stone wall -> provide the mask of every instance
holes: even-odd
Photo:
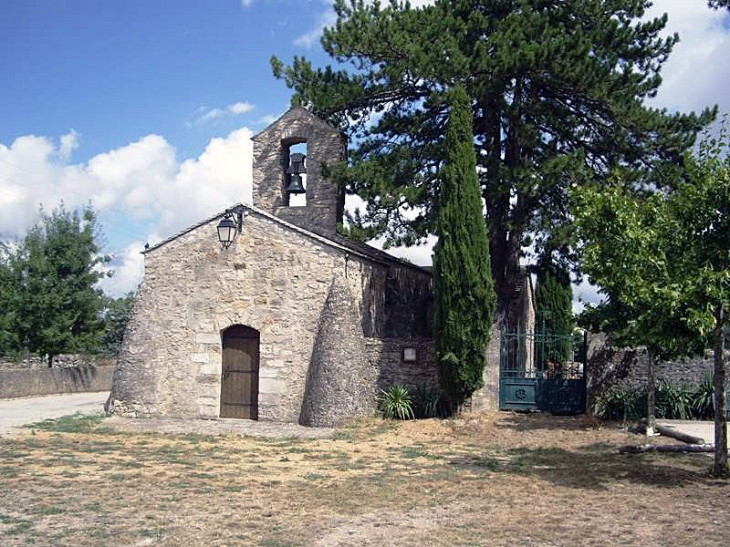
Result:
[[[220,405],[221,331],[237,323],[254,328],[260,332],[259,420],[299,422],[307,376],[322,311],[334,276],[344,277],[360,314],[366,307],[375,332],[383,332],[391,310],[386,300],[375,298],[363,306],[363,296],[368,294],[368,287],[386,284],[391,267],[330,243],[322,238],[290,227],[264,213],[251,210],[244,220],[243,231],[228,250],[221,249],[215,230],[218,219],[211,220],[145,253],[145,277],[140,287],[120,354],[109,406],[109,412],[130,416],[165,415],[181,417],[218,418]],[[428,278],[429,274],[415,272],[416,277]],[[411,305],[398,300],[398,307]]]
[[[61,368],[21,368],[0,370],[0,399],[71,393],[109,391],[111,387],[115,365],[88,365],[86,366],[69,366]]]
[[[604,394],[613,388],[640,388],[646,386],[649,357],[644,348],[617,348],[611,345],[604,334],[591,334],[589,340],[587,376],[587,412],[595,413]],[[706,356],[687,358],[658,363],[655,368],[656,381],[667,381],[678,385],[683,384],[691,388],[696,387],[707,374],[711,375],[713,368],[713,354],[710,350]]]
[[[389,338],[385,339],[366,339],[365,343],[367,363],[377,377],[376,385],[378,389],[387,390],[390,386],[401,385],[411,389],[421,386],[431,389],[438,388],[438,372],[434,357],[434,349],[433,340],[429,338]],[[403,348],[416,348],[416,362],[402,362]]]
[[[53,362],[53,368],[79,367],[90,366],[110,366],[114,367],[116,363],[116,356],[93,356],[82,354],[62,354],[54,357]],[[0,370],[41,369],[48,368],[47,361],[44,357],[37,355],[31,355],[18,361],[14,361],[0,357]]]
[[[483,375],[484,387],[473,394],[469,403],[466,408],[473,412],[482,412],[495,411],[499,409],[499,376],[501,341],[501,333],[500,322],[497,321],[492,324],[489,343],[487,347],[485,361],[485,369]]]

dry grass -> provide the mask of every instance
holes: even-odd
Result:
[[[442,422],[435,420],[395,423],[372,419],[338,431],[335,440],[280,440],[114,433],[96,419],[63,420],[0,442],[0,545],[100,546],[141,545],[200,546],[225,545],[292,546],[381,545],[423,546],[428,545],[491,546],[730,545],[730,483],[707,476],[711,460],[705,455],[617,455],[616,446],[641,440],[612,425],[602,426],[591,419],[502,414]]]

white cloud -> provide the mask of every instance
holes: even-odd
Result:
[[[292,43],[297,46],[309,48],[316,44],[322,35],[324,28],[334,25],[337,19],[336,13],[331,9],[329,9],[320,14],[314,27],[310,30],[296,38]]]
[[[76,150],[79,146],[79,133],[72,129],[68,133],[60,137],[59,157],[63,160],[68,160],[74,150]]]
[[[250,111],[254,109],[254,105],[248,102],[238,102],[228,106],[227,109],[229,112],[235,115],[239,115]]]
[[[225,107],[214,107],[202,106],[197,109],[194,120],[185,122],[188,127],[198,126],[210,122],[218,120],[230,116],[236,116],[247,113],[255,109],[255,105],[245,101],[240,101],[229,105]]]
[[[251,6],[253,2],[253,0],[241,0],[241,6],[245,8]]]
[[[726,10],[710,10],[704,2],[689,2],[685,0],[657,0],[649,12],[649,16],[659,16],[665,12],[669,14],[666,34],[678,33],[681,41],[675,47],[662,71],[663,83],[654,103],[672,110],[697,111],[707,106],[719,104],[721,111],[730,111],[730,99],[724,91],[730,87],[730,73],[727,69],[727,53],[730,49],[730,32],[728,31],[730,16]]]
[[[166,237],[239,201],[251,201],[252,132],[242,127],[226,136],[212,139],[199,157],[180,162],[176,157],[175,148],[160,135],[148,135],[129,144],[92,157],[88,162],[71,164],[64,160],[63,150],[70,148],[67,140],[56,145],[51,138],[30,135],[17,138],[10,146],[0,145],[0,240],[10,240],[22,237],[30,226],[39,220],[38,205],[42,202],[47,209],[53,209],[62,199],[69,209],[91,202],[98,213],[102,230],[109,234],[146,239],[152,243],[157,239],[153,234],[162,234]],[[118,286],[121,294],[130,289],[141,276],[132,247],[140,251],[143,245],[138,241],[116,255],[114,266],[118,280],[106,281],[107,286]]]
[[[120,251],[113,254],[112,260],[107,266],[113,273],[112,277],[103,278],[98,285],[106,294],[115,297],[123,296],[136,288],[143,276],[144,270],[144,259],[141,252],[144,247],[144,243],[140,241],[135,241]]]

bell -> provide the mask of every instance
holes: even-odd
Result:
[[[301,175],[297,174],[292,174],[291,176],[290,183],[287,188],[287,192],[290,194],[302,194],[307,193],[303,185],[303,181]]]
[[[306,156],[300,153],[292,153],[290,157],[290,166],[287,170],[287,174],[303,174],[307,173],[305,164]]]

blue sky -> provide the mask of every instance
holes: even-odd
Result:
[[[243,198],[250,192],[250,137],[286,110],[291,92],[271,75],[269,59],[273,53],[288,63],[294,55],[305,55],[320,67],[328,61],[317,42],[322,26],[334,20],[329,0],[103,1],[4,0],[0,5],[0,197],[0,240],[20,238],[37,218],[38,203],[51,210],[62,199],[69,207],[94,202],[116,273],[103,288],[117,295],[133,288],[142,276],[142,258],[138,253],[145,241],[154,242]],[[730,112],[730,79],[728,15],[708,10],[702,0],[658,0],[654,11],[670,13],[670,30],[679,32],[683,39],[664,70],[665,83],[655,105],[688,111],[719,102],[722,110]],[[402,252],[418,263],[429,263],[430,249],[422,247]]]

